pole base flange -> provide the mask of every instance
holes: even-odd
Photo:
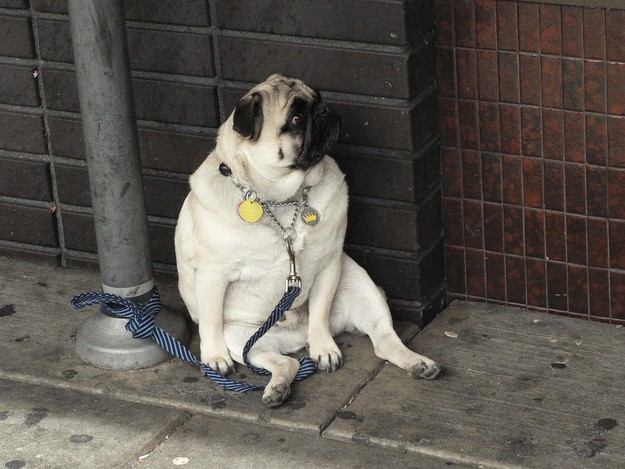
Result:
[[[102,312],[96,312],[79,327],[76,336],[76,351],[81,360],[96,367],[113,370],[134,370],[148,368],[173,358],[152,339],[139,339],[133,338],[132,333],[125,329],[128,319],[112,317]],[[156,317],[156,324],[160,327],[174,336],[183,344],[188,344],[190,337],[190,331],[186,320],[183,316],[167,311],[163,307]]]

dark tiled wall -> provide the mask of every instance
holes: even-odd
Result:
[[[213,147],[217,129],[249,86],[275,72],[297,75],[318,89],[343,117],[344,133],[333,153],[348,176],[352,197],[347,250],[386,288],[396,316],[416,321],[437,311],[444,301],[444,261],[442,236],[440,159],[436,92],[433,2],[421,0],[392,1],[348,0],[289,1],[285,0],[125,0],[128,37],[152,248],[157,269],[174,270],[173,234],[177,215],[187,191],[187,178]],[[95,260],[95,244],[66,0],[0,0],[0,251],[44,254],[71,266],[76,261]]]
[[[439,102],[443,169],[443,199],[448,286],[451,296],[512,304],[555,313],[625,323],[625,11],[495,0],[436,0]]]

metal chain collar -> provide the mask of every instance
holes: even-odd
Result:
[[[282,236],[285,240],[289,238],[292,240],[296,239],[297,234],[294,227],[301,210],[304,207],[308,207],[308,193],[311,187],[307,185],[304,189],[301,201],[286,201],[280,202],[264,200],[258,193],[240,184],[230,175],[228,176],[233,183],[242,193],[245,200],[252,199],[260,204],[270,219],[279,230]],[[286,228],[279,222],[269,207],[287,207],[290,206],[296,206],[290,225]]]
[[[284,239],[291,238],[293,241],[296,237],[295,224],[302,208],[308,206],[307,197],[310,186],[308,186],[303,190],[302,200],[299,202],[295,201],[281,202],[264,201],[260,197],[256,200],[261,206],[270,219],[279,229]],[[270,206],[282,207],[291,206],[296,206],[290,225],[286,229],[281,225],[269,207]]]

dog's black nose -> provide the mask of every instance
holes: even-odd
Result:
[[[331,113],[330,109],[329,108],[326,104],[322,103],[318,103],[314,106],[313,110],[313,114],[318,117],[324,117]]]

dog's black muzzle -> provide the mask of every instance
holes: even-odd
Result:
[[[312,107],[310,119],[311,123],[305,137],[304,150],[293,166],[298,169],[306,170],[319,163],[328,152],[334,143],[338,141],[341,129],[341,121],[340,116],[333,111],[323,102],[317,102]]]

